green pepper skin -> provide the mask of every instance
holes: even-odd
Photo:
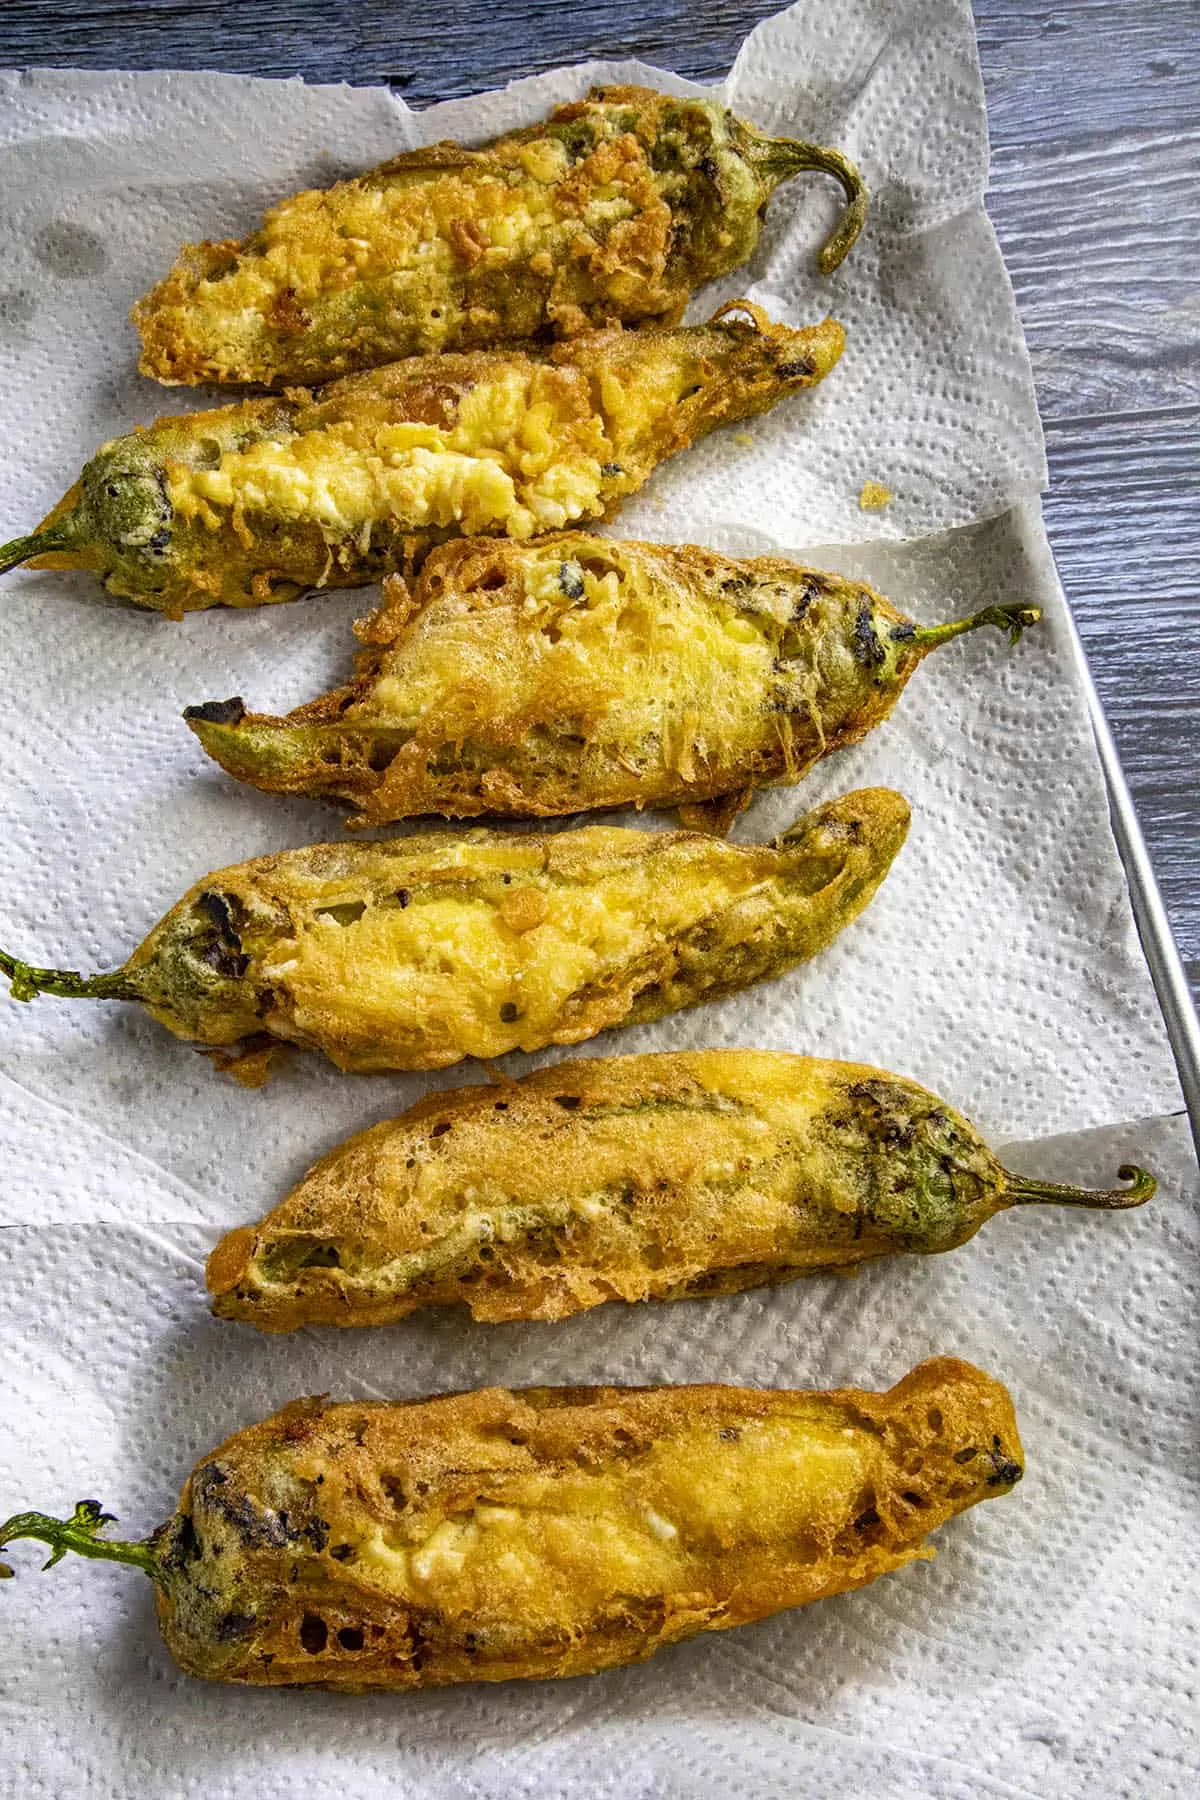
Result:
[[[779,975],[822,950],[869,903],[905,839],[910,810],[901,796],[883,788],[850,794],[803,817],[777,845],[729,844],[694,831],[657,833],[598,826],[541,836],[474,831],[310,846],[218,871],[196,885],[150,933],[120,971],[86,979],[70,971],[39,970],[0,951],[17,999],[47,992],[66,997],[138,1000],[177,1037],[228,1051],[244,1077],[261,1081],[272,1041],[320,1049],[342,1069],[361,1072],[445,1067],[469,1055],[486,1058],[586,1040],[607,1027],[645,1022]]]
[[[564,338],[611,324],[676,324],[695,288],[732,271],[755,250],[769,197],[778,184],[807,169],[832,175],[846,193],[846,210],[818,260],[825,274],[837,267],[862,228],[868,203],[860,174],[839,151],[793,140],[766,138],[713,101],[673,96],[638,87],[610,87],[557,109],[547,120],[471,150],[447,141],[407,152],[357,178],[295,195],[274,206],[251,238],[185,246],[171,272],[132,311],[143,340],[141,372],[168,383],[312,384],[405,357]]]
[[[283,717],[247,713],[240,698],[191,707],[183,715],[208,752],[230,773],[265,791],[335,797],[357,808],[356,823],[375,824],[422,815],[544,817],[626,806],[699,808],[732,796],[735,806],[759,786],[798,782],[823,756],[856,741],[887,717],[922,658],[943,642],[986,623],[1016,636],[1039,616],[1035,607],[993,607],[945,626],[919,627],[864,584],[775,558],[736,561],[693,546],[670,547],[570,532],[521,543],[468,539],[433,551],[411,587],[398,577],[386,584],[384,608],[359,629],[368,643],[354,680]]]
[[[757,306],[734,301],[705,324],[661,330],[592,332],[549,350],[519,349],[410,358],[333,384],[325,390],[243,401],[211,411],[171,417],[105,445],[35,534],[0,547],[0,571],[30,560],[36,567],[89,569],[110,593],[172,617],[215,605],[246,607],[291,599],[309,589],[358,586],[416,565],[436,543],[476,533],[521,539],[608,516],[668,457],[723,423],[759,414],[824,377],[842,354],[845,334],[834,320],[799,329],[773,324]]]

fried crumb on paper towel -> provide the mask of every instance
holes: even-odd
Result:
[[[2,1001],[0,1295],[7,1406],[0,1506],[61,1508],[94,1492],[138,1532],[166,1514],[192,1461],[238,1426],[300,1392],[400,1394],[495,1382],[722,1379],[795,1385],[890,1381],[931,1351],[971,1355],[1012,1383],[1030,1458],[1022,1489],[941,1533],[939,1556],[862,1593],[670,1652],[653,1665],[584,1681],[370,1700],[230,1692],[176,1676],[154,1633],[150,1592],[131,1571],[65,1563],[42,1580],[28,1564],[0,1596],[12,1644],[0,1754],[28,1794],[78,1792],[81,1768],[96,1800],[342,1792],[507,1800],[512,1793],[892,1797],[1194,1792],[1196,1755],[1164,1696],[1184,1691],[1196,1588],[1178,1548],[1195,1534],[1190,1337],[1196,1201],[1174,1122],[1047,1148],[1046,1175],[1080,1176],[1083,1153],[1144,1160],[1166,1177],[1163,1199],[1132,1217],[1010,1216],[958,1253],[701,1305],[606,1309],[560,1326],[471,1327],[450,1316],[383,1333],[303,1333],[281,1345],[208,1319],[201,1262],[220,1228],[261,1215],[330,1143],[436,1087],[479,1078],[468,1064],[435,1077],[355,1080],[302,1056],[263,1093],[241,1093],[135,1009]],[[970,12],[959,0],[833,0],[768,19],[749,38],[722,93],[761,127],[836,143],[859,161],[874,193],[868,232],[833,280],[817,277],[813,257],[839,202],[831,184],[801,179],[780,190],[752,264],[696,299],[694,318],[743,293],[796,323],[834,312],[849,330],[844,363],[815,393],[757,422],[749,446],[713,438],[664,469],[614,529],[745,553],[810,553],[873,582],[929,622],[999,599],[1035,600],[1047,618],[1015,651],[977,637],[931,658],[887,725],[798,788],[758,797],[737,835],[764,838],[828,795],[873,780],[900,787],[915,803],[911,840],[869,913],[809,969],[740,998],[581,1047],[577,1054],[736,1042],[857,1057],[917,1075],[1000,1142],[1169,1110],[1178,1091],[1130,912],[1036,498],[1046,474],[1029,366],[1009,284],[984,210],[986,127]],[[210,402],[138,379],[128,306],[168,268],[181,242],[248,232],[274,197],[445,135],[472,138],[528,121],[598,79],[680,81],[627,64],[595,63],[414,115],[388,92],[209,76],[45,72],[2,77],[6,283],[27,300],[4,317],[0,535],[28,529],[102,440],[158,413]],[[9,726],[0,736],[9,825],[0,843],[0,943],[40,962],[112,967],[196,877],[242,857],[342,833],[335,811],[247,791],[211,768],[177,715],[214,691],[283,711],[345,675],[362,593],[171,625],[95,601],[87,579],[22,572],[5,580]],[[76,230],[101,247],[82,275],[46,253]],[[880,514],[858,508],[863,469],[884,472],[897,498]]]

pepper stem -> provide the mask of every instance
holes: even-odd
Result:
[[[85,977],[74,971],[41,968],[27,964],[0,948],[0,975],[9,977],[11,996],[20,1001],[30,1001],[42,993],[68,998],[87,998],[121,1000],[135,1000],[141,997],[135,980],[122,970]]]
[[[868,208],[868,192],[861,173],[853,162],[837,149],[788,138],[752,140],[747,157],[776,184],[799,172],[814,170],[829,174],[837,180],[845,193],[847,204],[836,227],[818,253],[817,264],[822,275],[832,275],[849,253],[865,225]]]
[[[61,1560],[69,1550],[92,1559],[114,1561],[137,1566],[152,1578],[157,1578],[158,1570],[155,1549],[150,1541],[134,1542],[104,1539],[99,1535],[106,1525],[115,1521],[115,1515],[106,1514],[97,1500],[88,1499],[77,1502],[70,1520],[59,1520],[37,1512],[18,1513],[0,1525],[0,1549],[17,1539],[37,1539],[48,1545],[52,1553],[42,1569],[48,1570]],[[0,1578],[12,1578],[13,1569],[0,1561]]]
[[[56,529],[52,528],[26,536],[17,538],[0,547],[0,574],[39,555],[70,547],[66,534]]]
[[[1156,1190],[1156,1179],[1150,1174],[1136,1165],[1122,1164],[1118,1171],[1119,1178],[1132,1184],[1126,1189],[1094,1190],[1033,1179],[1005,1172],[1005,1203],[1010,1204],[1057,1204],[1107,1210],[1121,1210],[1139,1206],[1151,1199]]]
[[[891,640],[902,642],[924,654],[960,636],[984,626],[993,626],[1008,633],[1010,644],[1016,644],[1025,630],[1041,619],[1041,609],[1032,606],[1014,604],[1010,605],[994,605],[961,619],[930,627],[914,626],[906,622],[891,628]]]

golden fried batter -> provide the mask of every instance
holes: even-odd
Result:
[[[99,1505],[84,1501],[68,1523],[26,1513],[0,1526],[0,1547],[22,1536],[143,1567],[156,1583],[160,1630],[183,1670],[208,1679],[264,1685],[303,1684],[358,1690],[579,1675],[647,1659],[664,1646],[859,1587],[915,1559],[931,1558],[927,1535],[967,1507],[1010,1490],[1023,1474],[1023,1456],[1009,1395],[996,1379],[946,1357],[923,1363],[887,1393],[764,1390],[724,1387],[487,1390],[408,1403],[300,1401],[232,1438],[196,1466],[172,1518],[143,1545],[106,1542]]]
[[[365,175],[295,195],[272,208],[252,238],[185,246],[173,270],[132,312],[143,341],[141,372],[169,383],[310,384],[412,355],[483,349],[619,323],[677,323],[694,288],[734,269],[753,252],[769,196],[780,182],[805,169],[825,170],[844,185],[849,207],[821,259],[827,273],[845,256],[865,219],[866,195],[858,173],[839,152],[787,139],[766,139],[716,103],[635,87],[609,87],[557,109],[548,120],[472,150],[447,142],[407,152]]]
[[[593,332],[549,351],[514,350],[412,358],[334,384],[315,396],[304,391],[173,417],[104,445],[35,534],[0,547],[0,571],[32,559],[36,567],[89,569],[109,592],[173,617],[213,605],[254,606],[293,598],[307,589],[361,585],[408,566],[449,537],[483,533],[520,539],[611,514],[668,457],[726,421],[758,414],[823,377],[843,353],[843,330],[833,319],[803,330],[773,324],[759,308],[734,301],[704,325],[665,330]]]
[[[277,1332],[319,1323],[362,1326],[391,1323],[426,1305],[466,1304],[476,1320],[557,1319],[611,1300],[682,1299],[724,1293],[857,1265],[886,1254],[943,1252],[966,1242],[997,1210],[1041,1202],[1110,1208],[1139,1205],[1154,1193],[1153,1178],[1124,1166],[1135,1186],[1106,1194],[1009,1175],[963,1118],[917,1083],[864,1066],[754,1050],[734,1049],[570,1061],[510,1083],[432,1094],[404,1115],[362,1132],[328,1153],[264,1221],[229,1233],[208,1259],[214,1312]]]
[[[245,712],[240,699],[205,703],[184,713],[206,750],[230,773],[266,791],[329,795],[351,802],[367,824],[438,812],[447,816],[547,816],[622,806],[700,805],[762,785],[798,781],[819,758],[858,739],[887,716],[917,664],[936,646],[982,624],[997,625],[1015,637],[1039,615],[1033,607],[993,607],[945,626],[919,628],[867,586],[774,557],[737,562],[704,549],[618,541],[572,531],[528,543],[462,540],[433,552],[412,586],[396,576],[385,585],[386,606],[361,628],[368,643],[355,680],[281,718]]]
[[[119,971],[84,979],[73,972],[36,969],[0,951],[14,995],[137,1000],[177,1036],[250,1058],[243,1075],[264,1078],[263,1048],[278,1040],[323,1051],[342,1069],[363,1072],[444,1067],[470,1055],[486,1058],[586,1039],[609,1026],[644,1022],[780,974],[821,950],[868,904],[904,840],[910,812],[901,795],[873,788],[843,797],[803,817],[777,846],[727,844],[702,834],[591,827],[543,837],[461,830],[388,841],[311,846],[258,859],[206,876],[165,916]]]

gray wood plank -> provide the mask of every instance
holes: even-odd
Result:
[[[696,77],[717,77],[727,69],[738,44],[757,20],[780,9],[770,0],[645,0],[637,6],[602,0],[578,0],[569,8],[539,0],[499,6],[483,0],[417,0],[402,6],[391,0],[344,0],[336,9],[307,0],[93,0],[84,8],[66,0],[9,0],[0,13],[0,62],[63,66],[149,68],[214,68],[277,76],[301,74],[312,81],[389,82],[415,103],[477,92],[535,71],[594,55],[639,57]]]
[[[1012,0],[975,0],[977,31],[987,87],[993,144],[1032,147],[1060,144],[1065,135],[1109,135],[1158,127],[1183,128],[1196,122],[1196,74],[1200,13],[1195,0],[1058,0],[1051,4]]]
[[[1191,0],[1117,7],[1085,1],[1019,10],[999,0],[982,0],[976,9],[994,145],[989,205],[1010,269],[1030,346],[1047,437],[1052,482],[1045,502],[1049,535],[1125,768],[1194,993],[1200,996],[1200,899],[1195,880],[1195,847],[1200,835],[1200,674],[1185,650],[1200,615],[1196,546],[1200,521],[1200,475],[1195,450],[1200,419],[1200,214],[1200,8]]]
[[[1000,145],[993,155],[989,207],[1000,234],[1030,345],[1044,419],[1170,409],[1200,403],[1200,263],[1195,248],[1197,213],[1193,195],[1200,190],[1200,113],[1192,131],[1114,132],[1101,140],[1067,138],[1048,146]]]
[[[1200,609],[1196,549],[1200,480],[1194,448],[1200,416],[1200,293],[1195,242],[1200,233],[1200,10],[1199,0],[978,1],[975,8],[995,147],[989,205],[1009,263],[1029,340],[1048,439],[1052,483],[1045,507],[1050,537],[1113,727],[1194,989],[1200,994],[1200,893],[1192,875],[1200,823],[1200,665],[1188,649]],[[642,0],[638,6],[583,0],[568,8],[543,0],[499,6],[481,1],[347,0],[334,11],[317,0],[117,0],[8,0],[0,12],[0,63],[62,66],[217,68],[321,80],[389,81],[415,103],[474,91],[560,62],[602,53],[635,55],[701,78],[722,74],[751,24],[776,9],[768,0]]]
[[[1200,576],[1195,559],[1200,527],[1200,479],[1194,466],[1200,407],[1172,414],[1130,415],[1051,422],[1046,429],[1052,478],[1045,511],[1048,529],[1130,785],[1194,991],[1200,990],[1200,918],[1195,887],[1195,850],[1200,828],[1200,666],[1190,649],[1200,618]]]

